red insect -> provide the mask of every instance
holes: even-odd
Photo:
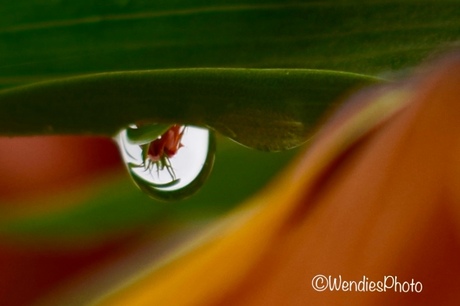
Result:
[[[142,146],[142,155],[145,169],[152,171],[154,166],[158,167],[157,168],[157,172],[166,168],[173,180],[177,179],[173,170],[169,159],[173,157],[182,146],[181,140],[183,136],[185,130],[185,126],[177,125],[172,125],[166,132],[156,139],[148,144]]]

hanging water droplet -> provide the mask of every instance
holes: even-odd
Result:
[[[215,153],[215,137],[213,132],[207,129],[189,126],[172,125],[174,126],[152,125],[147,127],[138,128],[134,126],[120,132],[116,138],[120,148],[123,159],[132,178],[138,187],[155,199],[166,200],[177,200],[182,199],[198,191],[208,177],[213,165]]]

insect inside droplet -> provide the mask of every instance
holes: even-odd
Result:
[[[139,188],[155,199],[168,201],[179,200],[187,197],[199,190],[206,180],[212,168],[215,154],[215,137],[213,132],[208,129],[177,124],[171,125],[153,124],[151,125],[133,125],[118,134],[116,140],[120,147],[122,156],[133,181]]]
[[[142,167],[151,173],[155,170],[158,176],[161,170],[166,169],[172,180],[168,185],[172,183],[176,183],[179,181],[176,177],[174,170],[171,164],[170,158],[174,157],[178,151],[183,145],[181,141],[185,131],[185,126],[173,125],[164,133],[156,139],[146,144],[141,145],[142,153],[142,163],[139,165],[135,165],[132,167]]]

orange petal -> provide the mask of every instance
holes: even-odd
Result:
[[[210,236],[169,262],[159,267],[153,267],[137,278],[99,301],[101,305],[394,305],[456,305],[460,299],[460,263],[458,259],[460,227],[460,55],[438,63],[434,69],[401,85],[374,89],[359,95],[322,130],[316,142],[305,155],[262,193],[221,223]],[[315,291],[311,284],[317,275],[366,284],[367,292],[339,290]],[[410,287],[421,292],[400,293],[389,287],[385,292],[369,292],[369,283],[384,281],[388,285],[395,282],[400,284],[399,291],[407,289],[411,282],[418,285]]]

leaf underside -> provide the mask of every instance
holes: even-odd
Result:
[[[176,123],[209,127],[248,147],[264,150],[274,151],[292,148],[305,142],[318,117],[345,92],[361,85],[369,84],[378,80],[372,77],[349,73],[300,69],[246,69],[198,68],[104,73],[43,82],[0,91],[0,133],[5,135],[56,134],[85,134],[113,136],[123,128],[136,122],[167,123]]]

